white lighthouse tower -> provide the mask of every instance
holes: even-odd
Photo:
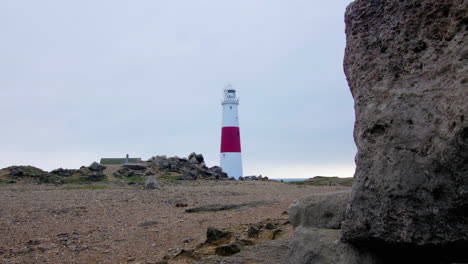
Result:
[[[224,97],[222,102],[223,110],[222,130],[221,141],[221,150],[220,165],[223,171],[227,173],[229,177],[234,177],[237,179],[243,175],[241,152],[240,133],[238,115],[238,110],[239,100],[236,95],[236,91],[230,84],[224,89]]]

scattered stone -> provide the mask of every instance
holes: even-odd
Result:
[[[265,229],[269,230],[273,230],[277,228],[276,227],[273,223],[268,223],[264,225]]]
[[[37,245],[41,244],[41,241],[37,240],[30,240],[26,243],[29,245]]]
[[[248,230],[248,237],[251,238],[257,237],[261,230],[261,228],[255,225],[251,225]]]
[[[175,207],[186,207],[189,205],[185,203],[177,203],[176,202]]]
[[[232,233],[228,231],[225,231],[221,230],[211,227],[210,226],[207,230],[207,236],[206,243],[211,244],[220,244],[230,239],[232,235]]]
[[[221,256],[230,256],[240,252],[242,249],[242,244],[239,242],[235,242],[227,245],[218,246],[215,251],[215,254]]]
[[[44,244],[40,244],[36,247],[39,251],[43,252],[46,251],[50,249],[50,245],[43,243]]]
[[[161,188],[159,184],[156,179],[152,176],[150,177],[149,177],[145,183],[144,188],[146,190],[162,189]]]
[[[100,164],[96,162],[93,162],[88,168],[90,169],[88,170],[95,171],[102,171],[106,169],[106,167],[105,166]],[[80,169],[81,171],[81,168]]]

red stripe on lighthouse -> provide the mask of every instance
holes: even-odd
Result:
[[[222,129],[221,144],[221,153],[228,152],[241,152],[240,135],[239,127],[223,127]]]

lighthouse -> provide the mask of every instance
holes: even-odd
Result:
[[[241,151],[240,135],[238,113],[239,100],[236,95],[236,90],[229,85],[224,90],[224,97],[222,103],[223,110],[221,144],[221,150],[220,165],[224,172],[228,174],[229,177],[233,177],[237,179],[243,175]]]

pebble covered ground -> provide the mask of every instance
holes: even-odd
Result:
[[[176,184],[166,183],[161,190],[143,190],[141,186],[123,186],[112,183],[102,185],[101,189],[87,189],[82,186],[78,187],[25,184],[0,185],[0,263],[158,263],[169,252],[185,248],[193,248],[206,240],[206,231],[208,227],[224,228],[238,225],[256,223],[269,218],[285,218],[284,213],[293,201],[310,195],[347,189],[348,187],[330,187],[302,186],[270,181],[180,181]],[[212,204],[239,204],[254,201],[261,202],[255,205],[232,210],[212,212],[186,213],[185,209]],[[287,234],[283,239],[289,239],[292,234]],[[187,207],[176,207],[177,204],[187,205]]]

